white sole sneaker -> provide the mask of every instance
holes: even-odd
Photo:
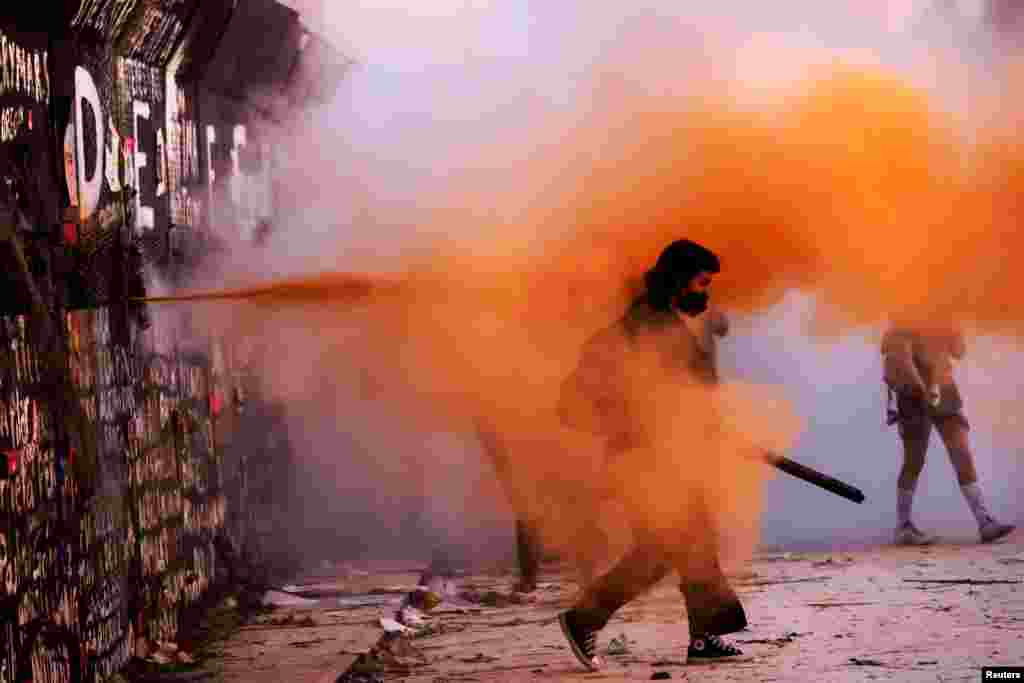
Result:
[[[564,612],[559,615],[559,622],[562,632],[569,644],[572,652],[576,658],[588,671],[595,672],[600,670],[603,663],[597,655],[591,658],[581,649],[572,634],[569,626],[566,620],[567,612]]]
[[[937,540],[937,537],[922,532],[914,527],[898,527],[894,533],[894,544],[900,546],[926,546],[934,544]]]
[[[1016,529],[1015,525],[1007,524],[1003,524],[993,520],[981,527],[979,531],[982,543],[992,543],[1004,538],[1010,534]]]

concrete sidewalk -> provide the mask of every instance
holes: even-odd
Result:
[[[381,677],[410,683],[593,680],[649,680],[655,672],[666,672],[672,679],[788,681],[977,681],[983,665],[1024,665],[1024,535],[1019,530],[1001,545],[950,544],[918,549],[887,547],[844,553],[761,555],[739,572],[735,581],[752,625],[732,639],[751,657],[749,661],[686,666],[687,631],[684,611],[673,577],[616,615],[597,641],[607,666],[601,673],[584,673],[571,655],[556,622],[557,613],[570,603],[579,586],[568,578],[549,572],[527,603],[453,610],[442,607],[429,615],[430,632],[411,641],[424,658]],[[227,643],[218,670],[219,681],[332,681],[381,637],[380,617],[392,617],[404,589],[416,584],[417,573],[377,573],[353,579],[333,579],[320,585],[321,592],[391,590],[391,594],[320,598],[316,604],[276,609],[259,624],[249,625]],[[459,588],[508,595],[514,576],[461,578]],[[624,637],[628,652],[616,655],[605,654],[611,639]],[[360,600],[377,600],[377,605],[356,606]]]

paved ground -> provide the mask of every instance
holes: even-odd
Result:
[[[736,571],[736,583],[752,625],[734,639],[751,657],[749,661],[696,666],[685,664],[686,629],[684,611],[671,579],[618,614],[603,633],[598,645],[603,653],[612,637],[626,636],[629,652],[605,657],[607,669],[594,675],[580,671],[563,641],[555,617],[578,589],[572,580],[554,573],[546,575],[539,591],[525,604],[434,613],[431,622],[434,633],[412,641],[425,658],[403,670],[385,673],[385,679],[412,683],[592,680],[649,680],[654,672],[668,672],[672,679],[788,681],[978,681],[982,665],[1024,665],[1024,535],[1019,531],[1000,545],[946,544],[924,549],[879,548],[840,553],[763,555]],[[356,654],[365,651],[381,636],[379,618],[392,616],[401,590],[416,583],[415,565],[403,572],[374,570],[370,575],[322,578],[319,586],[303,585],[303,590],[366,592],[375,588],[397,593],[323,598],[314,603],[279,609],[240,631],[224,645],[223,656],[214,660],[217,680],[254,682],[285,681],[327,683],[348,667]],[[513,576],[479,576],[460,580],[460,587],[508,594]],[[360,601],[377,601],[377,605],[353,606]],[[948,583],[971,578],[976,583]]]

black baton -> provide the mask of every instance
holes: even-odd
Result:
[[[835,478],[824,474],[783,456],[768,452],[764,452],[764,461],[781,471],[859,504],[866,500],[863,492],[859,489]]]

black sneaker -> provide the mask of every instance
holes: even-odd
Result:
[[[704,634],[697,636],[692,636],[687,655],[689,661],[708,661],[741,655],[742,651],[732,645],[725,642],[718,635]]]
[[[596,653],[596,638],[600,628],[591,623],[580,610],[571,609],[559,615],[559,621],[562,631],[570,645],[572,652],[580,663],[590,671],[597,671],[602,667],[603,663]]]

